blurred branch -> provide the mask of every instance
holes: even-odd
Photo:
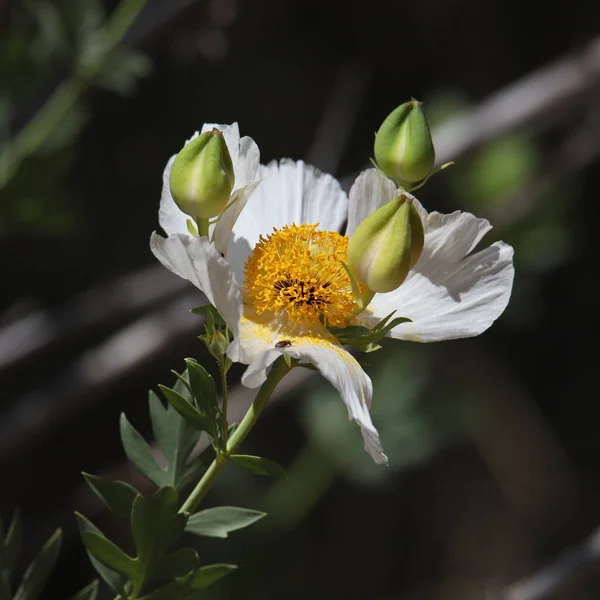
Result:
[[[568,136],[550,158],[533,175],[532,179],[507,198],[498,199],[496,206],[490,208],[486,216],[499,228],[507,228],[516,224],[534,212],[540,205],[542,198],[549,196],[556,185],[559,181],[574,175],[600,157],[600,111],[592,109],[585,120],[572,132]]]
[[[122,277],[113,282],[94,286],[66,303],[62,308],[55,310],[37,310],[0,328],[0,376],[34,359],[43,360],[47,358],[60,347],[70,344],[76,339],[91,335],[95,331],[106,330],[113,323],[151,309],[163,302],[189,289],[188,283],[183,279],[172,276],[160,266],[153,266]]]
[[[597,529],[591,536],[580,545],[565,551],[555,560],[535,573],[509,586],[503,596],[503,600],[542,600],[548,598],[570,582],[576,571],[584,567],[588,567],[600,559],[600,529]]]
[[[32,119],[23,127],[12,141],[8,141],[2,152],[2,160],[0,164],[0,188],[5,186],[17,172],[23,160],[37,151],[72,108],[80,95],[87,89],[101,69],[104,63],[146,4],[147,0],[122,0],[99,33],[99,38],[102,42],[92,61],[77,67],[71,77],[61,84]]]
[[[494,138],[523,127],[540,131],[546,130],[575,111],[585,112],[585,108],[596,105],[600,94],[600,38],[596,38],[577,55],[559,60],[517,81],[493,94],[478,106],[461,115],[448,120],[436,128],[433,133],[438,164],[457,159],[474,148]]]
[[[43,388],[26,393],[14,403],[13,407],[5,412],[0,423],[0,457],[9,457],[19,446],[27,446],[32,439],[53,427],[55,423],[82,410],[94,402],[104,388],[117,383],[136,368],[162,353],[164,348],[201,327],[202,323],[198,316],[190,314],[189,308],[200,303],[199,292],[182,296],[162,309],[140,319],[120,330],[101,343],[81,354],[52,381],[43,384]],[[59,402],[47,401],[52,398],[60,398]]]

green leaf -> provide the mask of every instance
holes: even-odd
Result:
[[[186,463],[200,436],[200,432],[192,427],[168,402],[166,408],[158,396],[152,390],[149,395],[149,408],[153,432],[156,440],[163,452],[166,461],[167,483],[179,489],[183,486],[182,480],[186,472]],[[188,385],[182,377],[183,383],[177,387],[184,388]],[[191,396],[191,392],[185,389]]]
[[[226,323],[219,313],[216,308],[209,304],[201,306],[199,306],[191,309],[190,313],[191,312],[198,315],[206,317],[207,324],[218,327],[222,328],[226,327]]]
[[[219,406],[216,388],[213,378],[208,373],[198,362],[192,359],[185,360],[187,366],[190,380],[190,386],[199,410],[207,415],[212,422],[215,422],[218,417],[219,411]]]
[[[25,572],[22,581],[12,600],[35,600],[41,593],[45,584],[53,569],[59,554],[62,540],[62,531],[58,528],[43,547],[39,555],[34,559]]]
[[[178,512],[178,498],[175,489],[169,485],[158,490],[152,498],[137,497],[133,505],[131,517],[131,527],[137,551],[137,557],[142,582],[146,580],[153,571],[156,563],[168,548],[183,535],[187,519],[185,515]]]
[[[189,460],[185,467],[185,471],[180,480],[178,485],[179,489],[183,489],[187,485],[195,480],[199,479],[200,473],[204,471],[215,458],[215,451],[213,446],[210,445],[202,451],[199,455]]]
[[[83,475],[86,482],[94,492],[105,504],[113,513],[122,518],[129,519],[133,503],[138,493],[136,489],[127,483],[119,481],[107,480],[84,472]]]
[[[111,569],[124,574],[134,581],[138,581],[140,576],[136,560],[128,555],[112,542],[99,533],[91,532],[84,532],[82,535],[82,540],[87,550],[98,560]]]
[[[126,579],[124,575],[107,567],[95,557],[92,553],[88,551],[88,555],[93,567],[106,583],[117,593],[124,597],[127,596],[125,589]],[[75,512],[81,536],[87,532],[97,533],[98,535],[102,535],[101,531],[83,515]]]
[[[189,548],[183,548],[175,551],[163,557],[158,563],[153,566],[151,574],[150,580],[168,580],[182,577],[199,567],[200,561],[197,552]]]
[[[196,600],[200,597],[198,592],[208,587],[213,583],[225,576],[237,568],[237,565],[227,564],[214,564],[202,567],[196,571],[185,576],[174,580],[145,596],[145,600]]]
[[[202,536],[226,538],[231,531],[239,530],[252,524],[266,516],[266,513],[244,508],[229,506],[221,506],[204,510],[190,516],[186,526],[186,532]]]
[[[245,455],[230,455],[228,460],[239,466],[256,474],[279,477],[285,477],[285,470],[278,464],[271,460],[255,456]]]
[[[76,594],[69,599],[71,600],[95,600],[98,594],[98,580],[95,580],[87,586]]]
[[[233,571],[237,569],[237,565],[216,563],[202,567],[195,573],[190,583],[191,590],[201,590],[206,588]]]
[[[216,431],[214,423],[208,417],[193,406],[182,396],[173,390],[159,384],[159,387],[172,407],[193,427],[198,430],[208,432],[213,438],[216,437]]]
[[[22,523],[19,511],[15,509],[12,519],[2,543],[2,547],[0,553],[1,560],[0,569],[6,572],[6,578],[8,579],[13,575],[17,560],[21,550],[22,540]]]
[[[120,419],[120,430],[121,438],[125,453],[128,459],[135,468],[143,475],[159,487],[168,483],[168,474],[160,467],[156,461],[151,448],[141,435],[130,423],[123,412]]]

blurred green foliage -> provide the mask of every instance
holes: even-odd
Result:
[[[126,29],[127,21],[143,7],[145,0],[125,0],[107,21],[101,0],[58,0],[31,0],[14,5],[10,16],[11,26],[6,35],[0,39],[0,79],[3,83],[0,93],[0,235],[24,229],[48,232],[69,229],[77,224],[77,209],[72,201],[67,178],[75,157],[75,142],[90,116],[82,95],[91,84],[121,95],[133,94],[137,80],[150,72],[151,64],[148,58],[140,53],[116,47]]]

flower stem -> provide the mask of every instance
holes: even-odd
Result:
[[[228,441],[225,452],[218,454],[194,489],[181,507],[180,512],[193,513],[207,494],[219,473],[227,462],[228,456],[234,453],[246,438],[267,403],[280,380],[292,369],[281,356],[276,361],[250,407],[236,430]]]
[[[209,237],[209,220],[198,216],[195,220],[197,225],[199,237]]]
[[[226,359],[224,356],[223,359],[219,361],[219,368],[221,376],[222,405],[221,410],[221,417],[222,439],[225,444],[227,442],[228,428],[228,419],[227,415],[228,409],[228,395],[227,376]]]

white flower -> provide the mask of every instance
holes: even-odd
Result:
[[[186,145],[201,134],[216,128],[222,132],[231,157],[235,178],[235,186],[231,193],[230,200],[231,205],[222,213],[217,223],[210,227],[210,236],[220,253],[226,254],[233,226],[248,200],[260,182],[259,177],[259,168],[260,156],[258,147],[251,137],[240,137],[238,124],[225,125],[205,123],[200,132],[196,131],[192,137],[184,143]],[[191,218],[178,208],[170,192],[169,179],[171,168],[177,155],[173,155],[169,160],[163,173],[163,186],[159,211],[159,222],[161,226],[168,235],[178,233],[189,235],[187,222]]]
[[[261,168],[262,183],[234,225],[226,260],[207,238],[196,238],[171,231],[167,239],[153,233],[150,247],[162,264],[201,289],[227,322],[235,337],[228,353],[232,360],[249,364],[241,382],[255,388],[264,382],[268,368],[283,353],[315,365],[340,393],[351,418],[360,425],[366,449],[377,463],[387,462],[369,412],[372,396],[372,382],[351,354],[347,352],[322,324],[323,316],[329,325],[342,326],[352,322],[374,324],[396,309],[396,316],[409,317],[413,322],[400,324],[388,334],[393,338],[432,341],[477,335],[490,326],[508,304],[513,279],[512,248],[501,241],[473,255],[467,256],[490,227],[487,221],[459,211],[449,215],[427,212],[414,200],[424,222],[425,240],[422,256],[399,289],[386,294],[377,294],[368,308],[354,319],[351,284],[341,263],[345,260],[348,237],[338,234],[347,218],[349,235],[365,216],[392,198],[396,187],[372,168],[360,175],[351,190],[349,201],[336,179],[300,161],[283,160]]]

